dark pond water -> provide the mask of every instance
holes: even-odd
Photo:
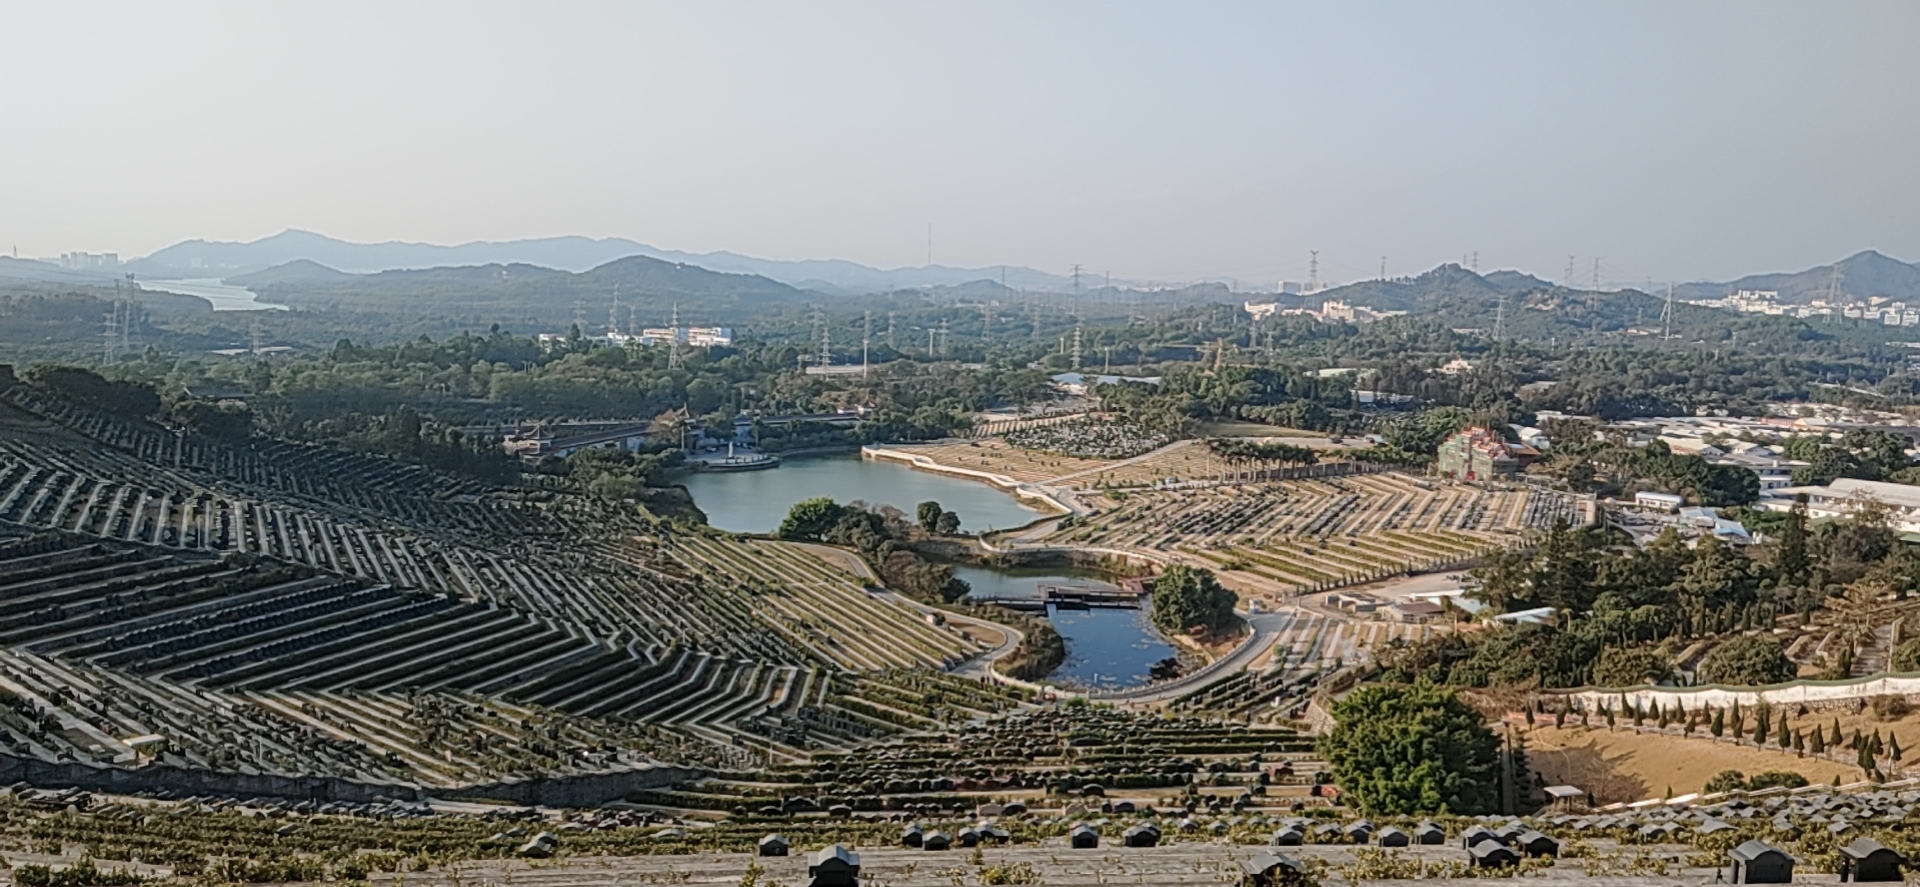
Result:
[[[1049,618],[1066,643],[1067,659],[1048,679],[1057,684],[1082,689],[1120,689],[1148,684],[1150,666],[1177,653],[1151,623],[1145,609],[1109,609],[1069,610],[1049,609]],[[954,568],[957,576],[969,582],[976,594],[987,595],[1034,596],[1038,584],[1045,582],[1108,585],[1089,575],[1054,569],[1016,570],[1001,571],[963,566]]]

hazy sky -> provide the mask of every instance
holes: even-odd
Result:
[[[1135,279],[1303,279],[1311,248],[1329,280],[1415,272],[1478,250],[1482,268],[1518,267],[1558,279],[1573,254],[1583,282],[1598,254],[1607,282],[1710,278],[1804,267],[1872,247],[1912,262],[1920,252],[1920,3],[986,3],[347,3],[7,3],[0,7],[0,242],[29,257],[76,249],[140,255],[185,238],[251,240],[293,226],[352,240],[464,241],[569,234],[629,237],[662,247],[786,258],[844,258],[886,267],[924,263],[930,221],[938,264],[1022,264],[1060,273],[1071,263]]]

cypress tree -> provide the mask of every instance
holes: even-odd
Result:
[[[1718,738],[1724,736],[1725,725],[1724,712],[1719,709],[1714,709],[1709,726],[1709,731],[1714,737]]]
[[[1810,751],[1817,756],[1825,754],[1827,746],[1822,730],[1816,726],[1811,732],[1810,741]]]

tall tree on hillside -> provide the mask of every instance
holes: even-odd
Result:
[[[1809,561],[1807,539],[1807,495],[1798,494],[1779,535],[1778,550],[1775,562],[1775,570],[1780,584],[1797,585],[1804,584],[1808,577]]]
[[[1331,708],[1335,726],[1319,739],[1319,751],[1331,767],[1335,780],[1357,809],[1369,815],[1480,814],[1496,810],[1498,794],[1498,745],[1483,716],[1459,700],[1454,693],[1423,681],[1409,685],[1372,685],[1357,690]],[[1516,761],[1516,772],[1525,772],[1525,767]]]

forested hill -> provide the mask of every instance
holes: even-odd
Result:
[[[271,284],[321,282],[333,283],[352,279],[356,276],[307,259],[297,259],[292,261],[254,272],[227,277],[224,282],[236,286],[256,288]]]
[[[815,295],[763,277],[715,272],[701,267],[632,255],[577,274],[524,264],[472,266],[384,272],[331,279],[311,272],[324,266],[290,270],[287,265],[232,280],[253,287],[262,300],[310,310],[376,311],[392,315],[430,315],[459,318],[483,328],[491,323],[563,330],[574,321],[577,307],[591,332],[603,328],[618,295],[620,325],[664,326],[676,304],[685,323],[739,325],[764,316],[769,310],[786,311],[804,306]]]
[[[1693,283],[1681,285],[1675,292],[1682,299],[1717,299],[1738,290],[1778,291],[1781,301],[1796,304],[1827,297],[1831,287],[1837,286],[1844,299],[1859,300],[1878,295],[1900,300],[1920,299],[1920,264],[1905,263],[1868,249],[1838,262],[1797,272],[1750,275],[1725,283]]]
[[[1638,290],[1592,291],[1568,288],[1515,272],[1503,271],[1481,276],[1452,263],[1415,277],[1361,282],[1332,289],[1308,301],[1338,300],[1379,310],[1407,311],[1411,316],[1489,335],[1498,328],[1505,338],[1535,341],[1557,340],[1563,344],[1635,341],[1654,345],[1670,330],[1676,345],[1692,347],[1696,345],[1807,348],[1821,349],[1821,342],[1849,342],[1851,346],[1874,348],[1890,341],[1915,338],[1911,330],[1870,321],[1840,318],[1815,322],[1787,317],[1753,314],[1675,303],[1671,326],[1662,321],[1666,294],[1649,294]]]

